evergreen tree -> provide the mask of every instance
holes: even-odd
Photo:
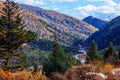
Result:
[[[98,60],[102,60],[102,55],[98,52],[98,48],[96,43],[93,41],[92,44],[88,50],[87,54],[87,58],[88,62],[90,60],[96,60],[94,59]]]
[[[64,72],[65,62],[64,64],[65,59],[64,50],[63,49],[58,42],[57,38],[55,35],[52,48],[51,55],[49,59],[50,60],[47,60],[43,67],[43,69],[46,73],[46,75],[50,75],[50,73],[55,72]]]
[[[24,56],[17,53],[16,50],[20,48],[22,44],[26,43],[36,38],[35,34],[30,31],[28,31],[24,30],[25,25],[23,21],[22,22],[22,18],[19,13],[20,11],[20,10],[16,3],[15,4],[13,0],[6,0],[4,4],[5,6],[2,10],[2,12],[1,10],[2,16],[0,18],[0,37],[1,35],[0,40],[0,64],[1,64],[0,66],[5,70],[7,70],[20,69],[25,67],[25,63],[23,63],[27,61],[23,61],[25,57]]]
[[[56,35],[53,42],[53,44],[51,54],[48,60],[46,60],[45,64],[43,66],[43,71],[47,73],[45,74],[49,76],[50,75],[52,74],[50,73],[57,72],[58,72],[62,73],[66,71],[67,69],[73,65],[77,65],[77,61],[73,56],[72,54],[65,55],[64,52],[63,48],[62,48],[58,42]]]
[[[77,60],[74,58],[72,53],[68,53],[66,56],[66,69],[67,69],[72,66],[74,66],[79,64]]]
[[[118,59],[118,56],[114,49],[113,43],[111,42],[110,42],[107,49],[106,50],[104,54],[104,58],[105,60],[110,56],[112,56],[114,59],[113,63],[114,61],[115,63]]]

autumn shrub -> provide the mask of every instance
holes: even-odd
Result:
[[[30,71],[25,70],[15,73],[16,80],[46,80],[46,77],[41,73],[43,72],[39,72],[33,73]]]
[[[104,64],[104,66],[101,66],[101,68],[100,72],[105,73],[105,74],[111,71],[114,67],[113,65],[109,64]]]
[[[101,72],[102,73],[106,73],[110,71],[114,68],[114,65],[110,64],[111,63],[106,63],[102,61],[96,60],[92,61],[89,63],[92,64],[97,68],[95,68],[95,72],[100,73]]]
[[[110,71],[113,69],[113,65],[109,64],[106,64],[105,66],[105,70]]]
[[[43,73],[41,72],[32,73],[31,71],[24,70],[22,71],[20,71],[13,73],[9,71],[3,71],[1,68],[0,71],[0,80],[46,80],[47,79],[45,75],[41,74]]]
[[[81,65],[79,66],[73,66],[68,69],[64,74],[58,73],[53,73],[51,77],[50,76],[49,80],[103,80],[103,77],[101,77],[100,72],[98,74],[96,70],[97,67],[94,65]]]
[[[15,78],[14,76],[11,72],[7,71],[3,71],[1,68],[0,71],[0,80],[15,80]]]
[[[107,80],[120,80],[120,68],[114,68],[113,70],[106,74],[107,76]]]
[[[65,73],[57,73],[59,72],[52,73],[52,74],[51,78],[50,76],[48,80],[120,80],[120,68],[114,68],[114,65],[108,64],[102,64],[102,66],[101,66],[97,65],[93,65],[89,64],[87,65],[73,66],[68,69]],[[101,70],[97,71],[98,66],[101,68],[99,69]],[[115,73],[112,72],[113,70],[114,72]]]
[[[64,75],[65,75],[68,80],[84,80],[86,76],[86,73],[89,72],[95,72],[95,66],[93,65],[83,65],[79,66],[75,66],[70,68],[66,71]]]

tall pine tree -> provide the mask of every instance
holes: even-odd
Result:
[[[57,36],[55,36],[54,39],[52,48],[51,53],[51,54],[48,60],[46,60],[45,64],[43,66],[43,71],[46,72],[47,77],[48,76],[52,74],[50,73],[56,72],[60,72],[61,73],[65,72],[68,68],[74,65],[77,65],[77,61],[73,56],[72,54],[65,55],[64,50],[58,42]]]
[[[20,10],[16,3],[15,4],[13,0],[6,0],[4,3],[5,7],[0,11],[2,14],[2,16],[0,18],[0,37],[1,35],[0,40],[0,64],[1,64],[0,66],[5,70],[21,69],[25,67],[25,62],[24,64],[25,57],[17,53],[16,54],[16,50],[20,48],[22,44],[26,43],[36,38],[35,34],[30,31],[28,31],[24,30],[25,25],[23,21],[22,22],[22,18],[19,13],[20,11]]]
[[[53,72],[64,72],[65,62],[65,57],[63,48],[62,48],[58,42],[57,37],[56,35],[54,38],[52,49],[51,51],[51,55],[49,59],[50,60],[47,60],[43,67],[43,69],[46,73],[46,75],[49,75]]]
[[[96,43],[93,41],[92,40],[92,45],[90,47],[87,52],[87,59],[88,61],[95,60],[102,60],[102,55],[98,52],[98,48]]]

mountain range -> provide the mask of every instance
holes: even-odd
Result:
[[[99,49],[103,49],[107,47],[110,41],[111,42],[115,45],[113,46],[120,46],[120,16],[119,16],[115,18],[108,23],[103,26],[100,30],[96,32],[92,35],[86,40],[86,44],[89,44],[86,46],[90,45],[90,44],[93,40],[99,45]]]
[[[102,27],[104,26],[102,25],[104,25],[108,22],[106,21],[92,16],[89,16],[83,19],[83,21],[87,22],[89,24],[90,24],[95,27],[99,29]]]
[[[22,10],[22,14],[23,18],[27,25],[26,29],[29,30],[33,31],[37,34],[39,39],[45,40],[49,40],[52,41],[54,36],[54,35],[58,35],[59,42],[62,44],[69,46],[69,45],[73,45],[74,41],[77,40],[84,40],[86,39],[92,34],[96,31],[98,30],[98,29],[87,23],[79,19],[69,16],[65,14],[50,10],[46,10],[41,8],[35,7],[29,5],[19,4],[19,5]]]

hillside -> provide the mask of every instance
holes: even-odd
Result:
[[[92,25],[95,26],[95,27],[100,29],[103,25],[107,23],[107,21],[91,16],[89,16],[85,18],[84,17],[83,21],[87,22],[87,23]]]
[[[98,29],[88,24],[83,21],[73,17],[60,13],[55,11],[47,10],[41,8],[35,7],[29,5],[19,4],[19,5],[21,9],[20,13],[23,18],[23,19],[26,24],[25,30],[30,30],[36,33],[38,37],[38,39],[42,40],[42,41],[46,40],[51,41],[53,40],[53,37],[55,34],[58,35],[59,42],[62,44],[69,46],[73,45],[73,43],[77,40],[85,40],[87,38],[96,31],[98,30]]]
[[[89,44],[90,44],[93,39],[97,44],[98,44],[100,49],[102,49],[106,47],[107,47],[107,46],[110,41],[114,43],[115,46],[119,46],[120,44],[120,16],[119,16],[115,18],[111,21],[105,25],[102,27],[104,28],[102,28],[97,32],[95,33],[87,39],[86,43]]]
[[[73,41],[77,39],[83,40],[86,39],[86,38],[97,30],[98,29],[88,24],[83,21],[67,15],[57,12],[49,10],[45,10],[40,8],[27,5],[21,4],[20,3],[20,8],[27,11],[29,16],[25,16],[25,22],[27,19],[28,23],[26,23],[30,26],[30,25],[33,25],[35,33],[36,31],[42,39],[52,40],[53,39],[53,35],[56,34],[59,36],[59,41],[64,44],[68,44],[72,45]],[[31,28],[31,27],[28,28],[31,30],[34,30],[32,29]],[[33,16],[30,16],[31,15]]]

